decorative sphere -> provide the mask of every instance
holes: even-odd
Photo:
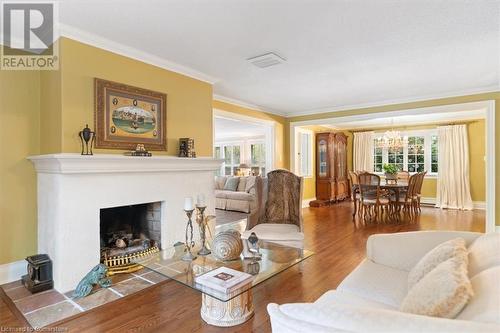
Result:
[[[212,252],[214,256],[218,259],[225,261],[234,260],[239,258],[241,253],[243,250],[243,245],[240,233],[235,230],[228,230],[230,231],[225,231],[218,234],[214,237],[212,247]]]

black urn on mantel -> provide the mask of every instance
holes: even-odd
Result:
[[[28,262],[27,269],[27,275],[22,276],[22,282],[25,287],[32,293],[36,293],[47,290],[52,289],[53,286],[52,262],[47,254],[40,254],[27,257],[26,260]]]

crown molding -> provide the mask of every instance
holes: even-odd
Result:
[[[250,109],[262,112],[276,115],[284,117],[288,116],[287,115],[287,113],[281,111],[269,109],[265,109],[257,105],[245,102],[240,100],[217,94],[213,94],[213,99],[218,101],[223,102]]]
[[[220,80],[216,78],[186,66],[181,65],[167,60],[163,58],[114,41],[96,35],[69,25],[60,23],[59,28],[60,36],[68,38],[102,49],[155,66],[205,82],[212,84]]]
[[[355,104],[329,107],[293,112],[288,112],[284,115],[288,118],[300,116],[337,112],[356,109],[360,109],[374,107],[379,107],[389,105],[419,102],[431,100],[464,96],[485,93],[500,92],[500,84],[479,89],[475,89],[453,92],[444,94],[426,95],[415,97],[389,100],[385,100],[377,102],[369,103]]]

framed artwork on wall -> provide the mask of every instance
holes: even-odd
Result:
[[[95,93],[94,97],[95,109],[96,148],[119,149],[133,150],[139,144],[143,144],[147,150],[167,150],[166,121],[166,94],[101,79],[95,78],[94,83]]]

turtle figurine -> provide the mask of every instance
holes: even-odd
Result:
[[[97,284],[103,288],[107,288],[111,286],[111,280],[106,276],[108,269],[106,265],[102,264],[98,264],[88,273],[85,276],[79,283],[73,293],[73,298],[81,298],[86,296],[90,294],[93,288],[93,286]]]

